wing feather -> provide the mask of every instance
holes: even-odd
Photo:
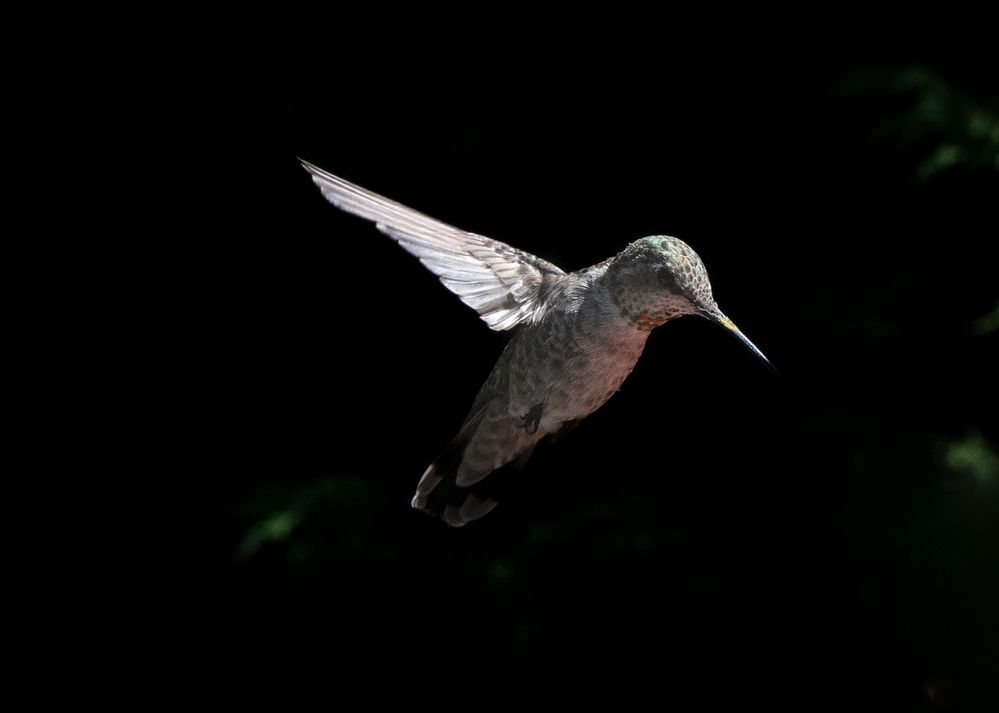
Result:
[[[553,264],[501,242],[451,226],[348,182],[305,161],[300,161],[326,199],[340,209],[375,223],[377,229],[393,238],[408,252],[415,256],[466,304],[476,310],[492,329],[500,331],[511,328],[530,316],[538,305],[544,283],[565,272]]]

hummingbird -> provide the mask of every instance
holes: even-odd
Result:
[[[661,235],[646,236],[627,245],[619,254],[587,268],[568,273],[552,263],[504,243],[447,224],[363,188],[299,159],[325,198],[341,210],[370,221],[429,269],[494,331],[516,330],[476,397],[459,433],[423,473],[410,504],[456,527],[484,517],[497,506],[500,488],[490,486],[500,471],[519,470],[540,441],[550,435],[558,437],[602,406],[621,386],[637,362],[653,329],[684,314],[702,316],[726,328],[775,372],[768,359],[716,305],[705,267],[693,249],[676,237]]]

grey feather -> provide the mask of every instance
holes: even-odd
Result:
[[[551,263],[498,241],[451,226],[348,182],[305,161],[301,161],[326,199],[342,210],[374,222],[379,230],[393,238],[406,250],[415,256],[466,304],[475,309],[491,328],[500,331],[509,329],[530,317],[539,305],[545,280],[565,273]]]

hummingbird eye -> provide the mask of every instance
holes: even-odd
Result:
[[[671,292],[676,293],[680,293],[680,276],[674,267],[666,262],[657,266],[656,271],[657,278],[660,284]]]

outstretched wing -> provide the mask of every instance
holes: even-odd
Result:
[[[348,182],[305,161],[300,161],[328,201],[342,210],[374,222],[379,230],[390,236],[440,278],[441,282],[478,313],[491,328],[498,331],[509,329],[528,317],[535,308],[546,277],[564,274],[557,266],[498,241],[453,227]]]

